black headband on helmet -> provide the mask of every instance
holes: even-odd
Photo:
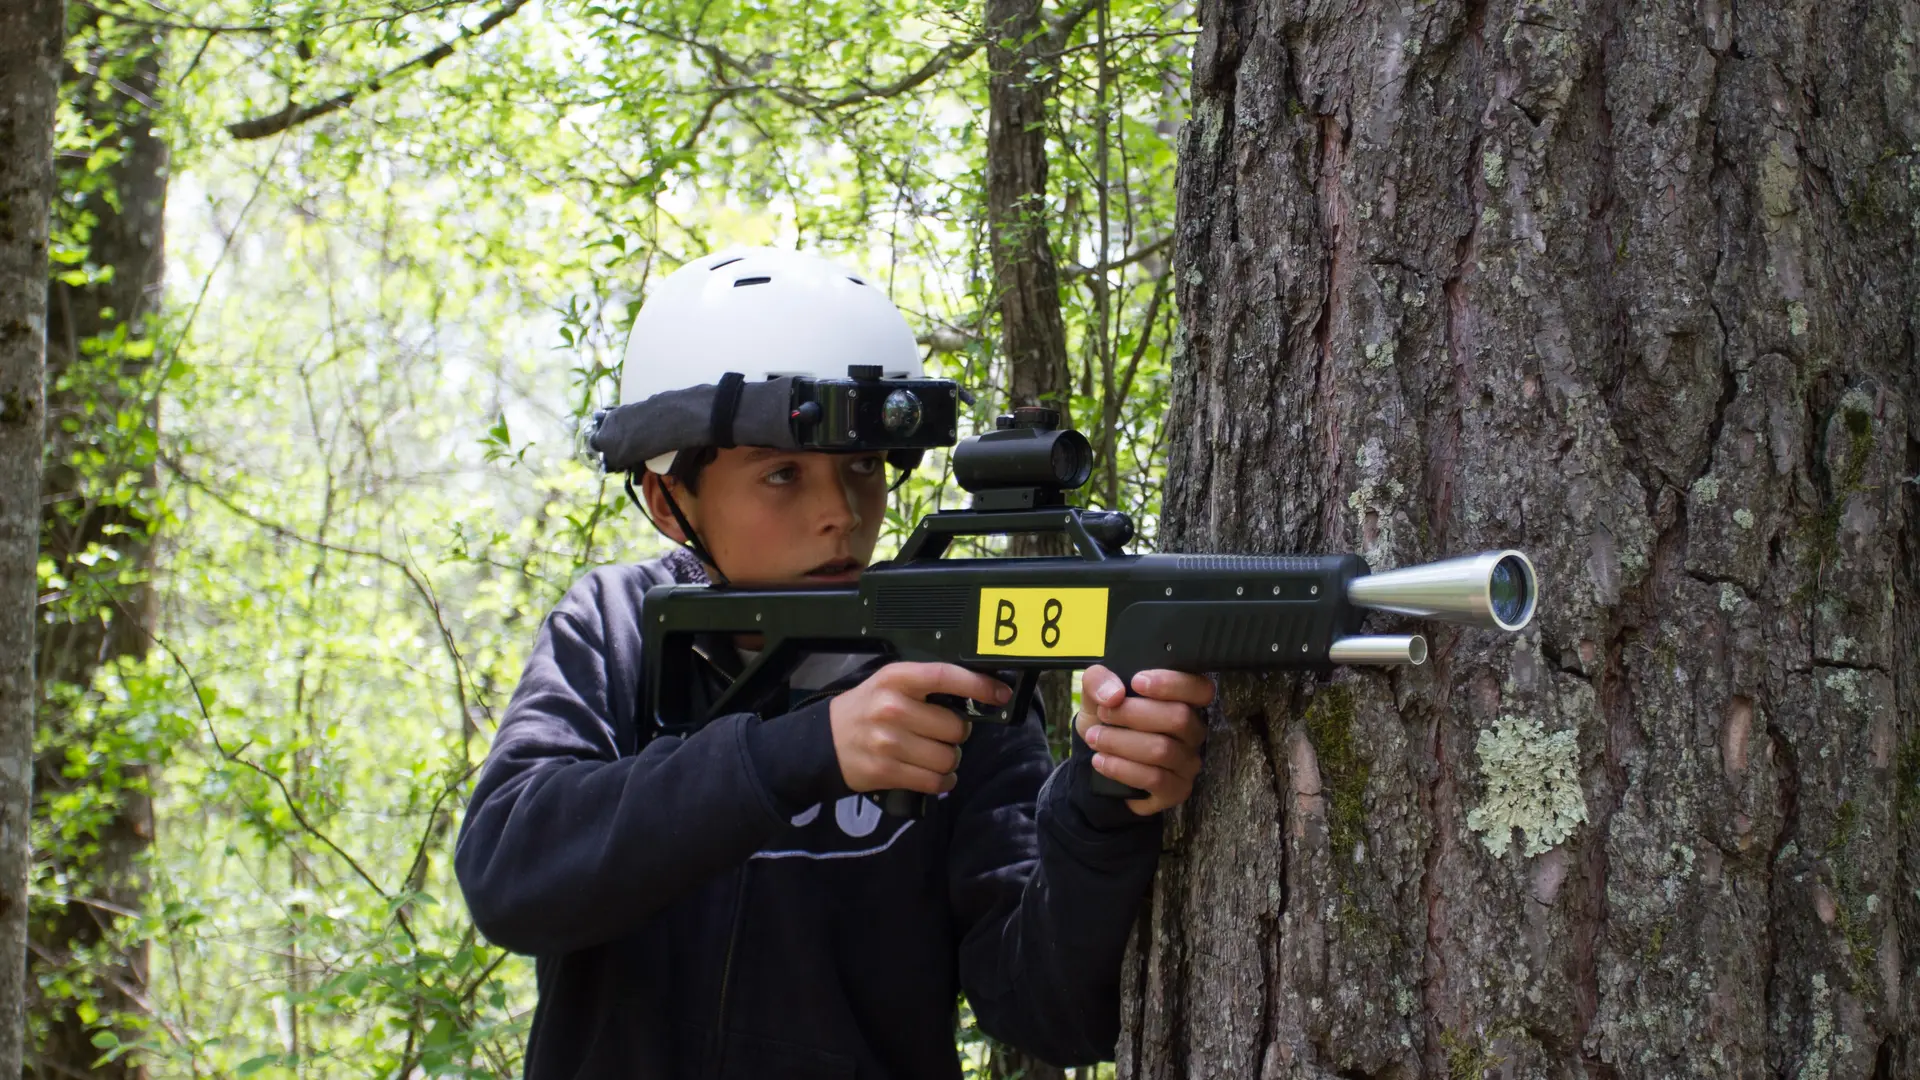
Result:
[[[884,451],[890,464],[903,469],[915,468],[927,448],[949,446],[956,442],[958,404],[972,400],[950,379],[881,379],[878,367],[853,365],[846,380],[786,376],[750,383],[738,372],[726,372],[718,382],[670,391],[595,413],[587,439],[608,474],[640,470],[648,460],[673,452],[740,445],[788,449],[848,452]]]
[[[600,411],[595,417],[587,444],[600,455],[607,473],[629,472],[642,468],[648,460],[672,452],[711,446],[753,445],[787,449],[800,449],[790,418],[794,376],[748,384],[738,373],[728,373],[719,384],[707,384],[660,393],[643,400]]]

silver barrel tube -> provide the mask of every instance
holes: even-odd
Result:
[[[1362,576],[1350,581],[1347,591],[1350,602],[1365,607],[1483,628],[1516,631],[1526,626],[1533,616],[1538,596],[1534,567],[1523,553],[1513,550],[1501,550]]]
[[[1426,661],[1428,653],[1427,644],[1422,635],[1375,635],[1349,637],[1336,640],[1329,650],[1329,660],[1335,664],[1358,665],[1421,665]]]

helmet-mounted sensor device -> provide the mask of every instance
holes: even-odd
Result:
[[[816,255],[775,249],[743,249],[709,255],[687,263],[652,288],[630,331],[621,373],[620,405],[596,413],[585,433],[587,446],[608,473],[625,473],[628,496],[641,504],[635,485],[643,471],[670,477],[681,452],[747,446],[830,452],[882,452],[904,480],[927,449],[956,443],[958,403],[971,401],[952,381],[925,378],[916,337],[887,294],[851,268]],[[686,537],[682,542],[713,570],[717,584],[726,581],[668,487],[660,488],[665,505]]]
[[[925,449],[955,444],[959,406],[968,396],[950,379],[884,378],[878,365],[850,365],[846,379],[827,379],[796,375],[749,382],[738,372],[723,373],[718,383],[667,391],[645,399],[596,412],[587,440],[608,473],[634,471],[665,454],[704,447],[750,446],[830,452],[886,451],[890,465],[912,469]]]

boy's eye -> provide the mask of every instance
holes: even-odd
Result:
[[[797,477],[797,471],[794,465],[788,464],[780,467],[768,473],[765,478],[765,482],[778,486],[792,483]]]
[[[882,467],[882,458],[876,455],[857,457],[849,465],[851,471],[860,476],[868,476],[876,474]]]

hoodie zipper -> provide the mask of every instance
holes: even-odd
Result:
[[[712,1075],[716,1079],[722,1075],[727,1047],[727,1024],[726,1009],[732,963],[742,920],[747,879],[751,866],[750,861],[742,865],[739,874],[728,941],[723,963],[719,993],[716,1011],[717,1044]]]

